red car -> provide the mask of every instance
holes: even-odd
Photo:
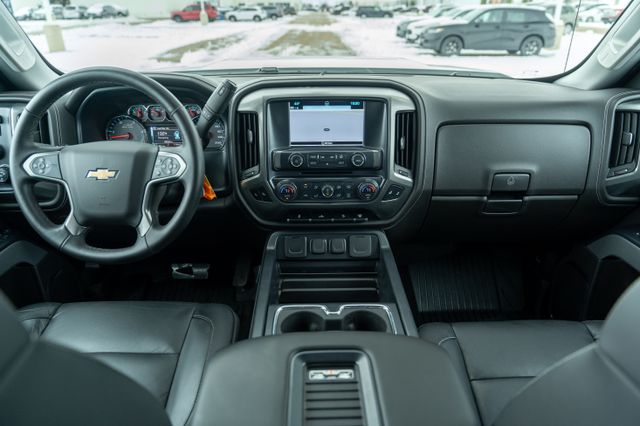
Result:
[[[173,11],[170,18],[177,22],[194,21],[200,20],[201,7],[200,3],[195,3],[185,7],[185,8],[179,11]],[[207,13],[209,21],[213,21],[217,18],[218,14],[217,9],[209,3],[207,1],[205,4],[205,12]]]

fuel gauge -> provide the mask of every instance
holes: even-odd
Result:
[[[129,108],[127,114],[130,116],[135,118],[142,122],[146,121],[147,119],[147,110],[146,106],[142,105],[134,105],[130,107]]]
[[[191,118],[196,123],[200,116],[202,111],[200,106],[196,104],[187,104],[186,103],[185,108]]]

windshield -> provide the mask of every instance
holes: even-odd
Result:
[[[314,68],[326,66],[328,56],[336,68],[344,57],[351,66],[357,66],[359,58],[370,58],[388,68],[429,68],[494,72],[518,78],[552,76],[571,69],[587,57],[627,6],[629,0],[528,2],[513,0],[504,3],[486,0],[411,0],[355,1],[321,0],[282,2],[263,2],[220,0],[213,2],[170,0],[119,0],[116,4],[80,0],[1,0],[9,8],[35,46],[52,65],[65,72],[88,66],[111,65],[142,71],[167,70],[212,70],[230,68],[256,69],[294,58],[306,58],[298,64],[316,64]],[[295,69],[297,62],[287,61],[287,67]]]

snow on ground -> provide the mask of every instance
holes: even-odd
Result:
[[[559,50],[544,49],[539,56],[527,57],[509,55],[505,52],[463,51],[462,55],[454,57],[436,56],[433,52],[419,47],[395,36],[395,26],[406,17],[398,17],[390,19],[363,19],[350,16],[333,17],[332,25],[314,26],[288,23],[292,18],[285,18],[277,21],[249,22],[236,22],[220,21],[204,26],[197,22],[179,24],[169,20],[146,22],[127,20],[97,21],[60,21],[65,27],[63,33],[67,51],[48,54],[45,37],[41,34],[41,22],[22,22],[23,27],[30,33],[34,43],[54,65],[65,71],[92,65],[111,65],[141,70],[192,69],[201,69],[213,66],[217,62],[230,59],[269,57],[269,52],[263,51],[264,47],[290,30],[309,31],[328,31],[339,35],[342,40],[357,56],[381,58],[406,58],[421,64],[445,67],[449,66],[501,72],[516,77],[531,77],[557,74],[565,71],[565,63],[569,69],[581,62],[602,38],[602,34],[578,31],[571,35],[564,36]],[[221,48],[214,50],[201,49],[183,52],[179,63],[156,60],[163,53],[195,43],[217,39],[229,40],[228,45],[217,43]],[[285,48],[280,52],[303,52],[304,49]],[[571,54],[567,62],[567,53],[571,44]]]

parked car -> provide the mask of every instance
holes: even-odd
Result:
[[[171,19],[177,22],[196,21],[200,21],[200,14],[202,10],[200,3],[195,3],[187,6],[181,10],[171,12]],[[218,17],[218,10],[208,2],[204,2],[205,9],[204,9],[207,14],[209,21],[215,21]]]
[[[564,34],[570,34],[574,30],[578,13],[576,8],[567,4],[562,5],[560,18],[564,25]],[[557,4],[553,3],[543,3],[539,4],[530,4],[533,6],[539,6],[544,7],[546,11],[550,16],[555,18]]]
[[[541,8],[521,6],[509,6],[496,7],[479,7],[462,18],[444,22],[436,22],[431,26],[424,29],[420,36],[420,46],[434,50],[440,54],[449,56],[459,54],[462,49],[485,50],[506,50],[512,54],[519,52],[522,56],[538,55],[543,47],[553,45],[556,37],[555,26],[550,16]]]
[[[359,6],[356,11],[356,16],[363,18],[379,18],[383,17],[385,18],[389,18],[393,17],[393,11],[385,10],[377,6]]]
[[[396,30],[396,35],[399,37],[403,38],[405,37],[408,30],[409,25],[415,22],[419,21],[425,18],[415,18],[411,19],[408,19],[401,22],[397,25]]]
[[[297,10],[292,6],[287,4],[283,6],[283,13],[286,15],[292,16],[297,15]]]
[[[15,19],[19,21],[32,19],[32,15],[35,9],[31,7],[22,7],[14,12],[13,15]]]
[[[118,17],[125,17],[129,16],[129,12],[128,8],[125,7],[120,5],[114,4],[110,5],[116,10],[116,13]]]
[[[45,20],[47,17],[46,11],[44,7],[40,7],[32,12],[31,19],[36,20]],[[56,19],[63,19],[63,7],[60,5],[50,5],[52,17]]]
[[[87,7],[81,6],[70,5],[64,7],[63,12],[63,19],[83,19],[87,18]]]
[[[333,15],[340,15],[350,10],[351,8],[350,6],[342,4],[338,5],[337,5],[330,9],[330,13]]]
[[[250,21],[252,20],[258,22],[268,18],[267,13],[263,8],[257,7],[242,7],[228,13],[227,14],[227,19],[232,22],[239,21]]]
[[[95,4],[87,9],[86,13],[88,18],[95,19],[114,18],[118,16],[118,12],[113,6],[109,5],[99,4]]]
[[[404,36],[407,41],[411,43],[419,41],[420,36],[424,29],[432,25],[437,22],[448,22],[454,19],[462,18],[472,11],[477,9],[477,6],[469,6],[452,9],[449,9],[444,12],[438,17],[428,17],[419,19],[409,24],[406,29]]]
[[[274,6],[270,5],[268,6],[263,6],[262,9],[266,12],[267,16],[267,18],[274,19],[274,20],[283,17],[284,15],[281,8],[277,6]]]

